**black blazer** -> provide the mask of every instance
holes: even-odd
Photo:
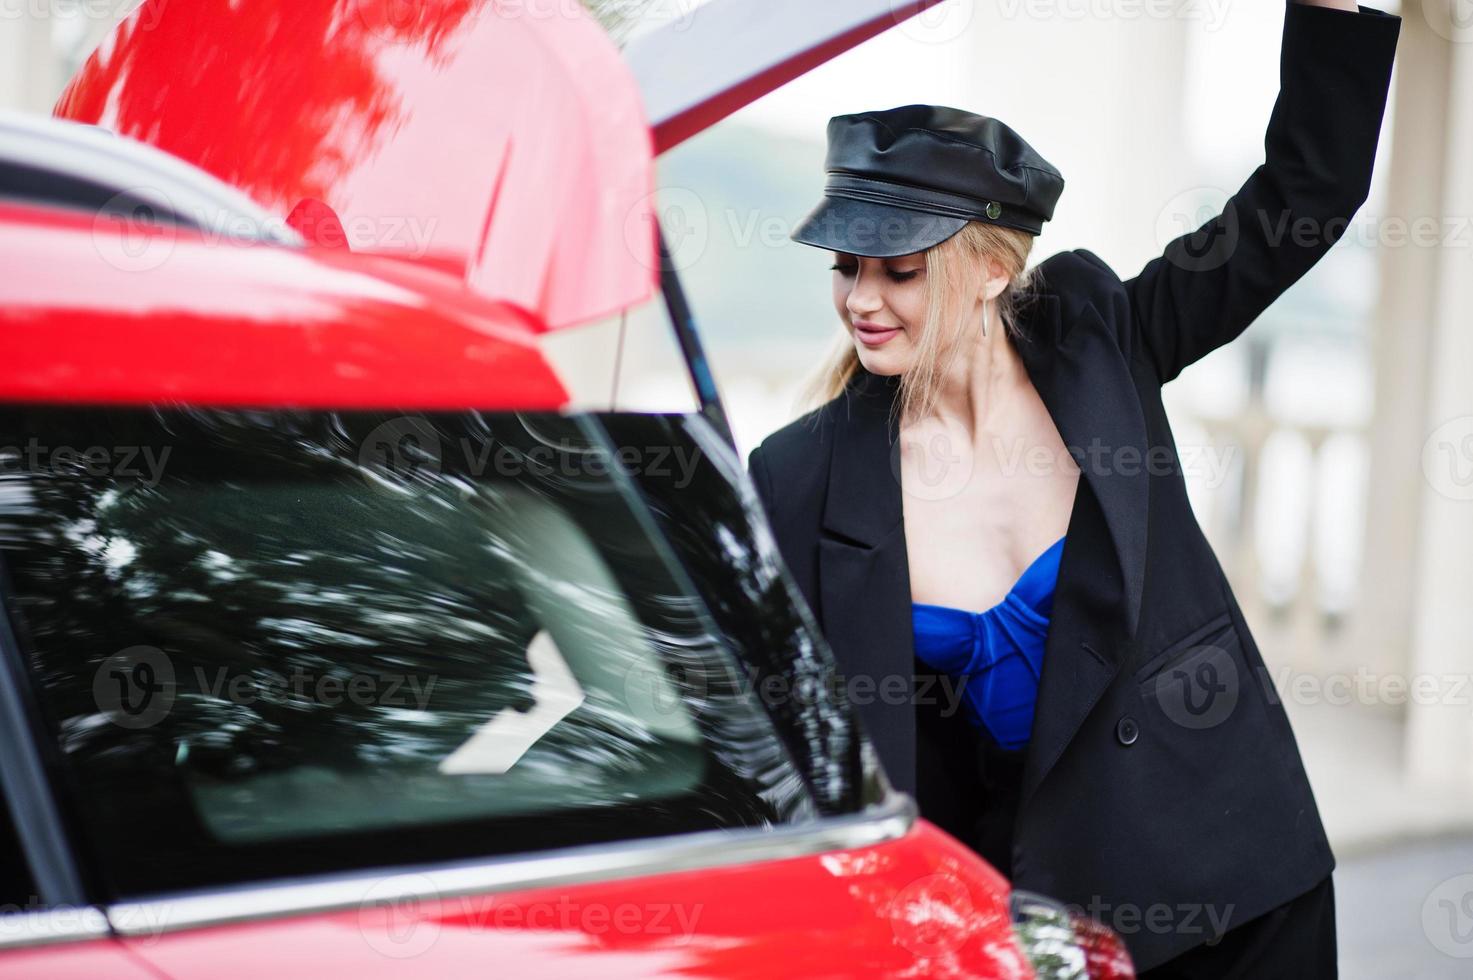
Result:
[[[1064,546],[1031,738],[1024,762],[1010,864],[1014,885],[1089,908],[1121,931],[1143,970],[1291,899],[1322,881],[1335,865],[1290,726],[1232,590],[1190,508],[1160,389],[1188,365],[1235,338],[1329,249],[1367,196],[1401,19],[1362,6],[1357,13],[1290,3],[1286,11],[1281,52],[1281,88],[1266,131],[1266,158],[1215,219],[1171,244],[1127,282],[1086,249],[1057,254],[1040,264],[1040,283],[1023,304],[1017,350],[1082,474]],[[916,709],[912,699],[884,695],[886,678],[913,678],[911,598],[894,425],[886,423],[896,381],[860,370],[846,392],[771,435],[749,455],[749,470],[781,552],[827,637],[887,773],[899,789],[916,792]]]

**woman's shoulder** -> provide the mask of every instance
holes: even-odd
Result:
[[[1030,293],[1019,305],[1025,308],[1029,300],[1042,296],[1051,296],[1058,301],[1064,332],[1068,331],[1087,318],[1084,314],[1092,310],[1104,323],[1117,344],[1128,356],[1131,351],[1131,303],[1127,285],[1108,263],[1088,249],[1078,248],[1053,254],[1036,267]]]
[[[1035,288],[1068,297],[1081,296],[1087,298],[1092,293],[1113,290],[1121,285],[1122,281],[1117,273],[1100,257],[1088,249],[1078,248],[1050,255],[1034,269]]]

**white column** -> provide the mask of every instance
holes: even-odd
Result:
[[[4,8],[6,16],[0,16],[0,107],[47,114],[61,86],[60,74],[51,44],[51,25],[48,5],[26,3]]]
[[[1438,284],[1443,260],[1437,249],[1384,243],[1379,248],[1379,299],[1374,319],[1373,349],[1376,395],[1370,433],[1371,474],[1368,487],[1366,542],[1358,601],[1350,617],[1347,648],[1367,671],[1404,673],[1412,669],[1411,637],[1417,584],[1411,572],[1419,558],[1418,532],[1425,486],[1419,462],[1420,447],[1427,434],[1429,372],[1433,369],[1432,341],[1438,316]],[[1385,203],[1377,207],[1387,222],[1434,218],[1447,213],[1444,198],[1445,165],[1454,159],[1448,154],[1449,120],[1441,110],[1456,94],[1450,80],[1455,46],[1431,29],[1416,0],[1405,0],[1390,118],[1394,143]]]
[[[1461,226],[1473,213],[1473,42],[1447,44],[1452,69],[1444,101],[1425,103],[1423,110],[1445,133],[1443,194],[1435,214],[1444,220],[1443,235],[1453,234],[1435,253],[1438,273],[1433,300],[1424,426],[1409,454],[1420,450],[1421,516],[1411,587],[1413,610],[1411,637],[1413,677],[1433,677],[1443,695],[1434,703],[1409,705],[1405,762],[1413,778],[1424,781],[1473,783],[1473,695],[1459,683],[1473,677],[1473,380],[1473,232]]]

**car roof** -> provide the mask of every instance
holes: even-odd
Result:
[[[0,400],[13,403],[134,404],[180,403],[224,407],[444,410],[556,410],[567,404],[567,393],[538,348],[538,319],[518,306],[475,297],[448,275],[394,258],[360,256],[331,248],[299,248],[228,237],[217,231],[19,203],[0,203],[0,266],[8,270],[0,297]]]

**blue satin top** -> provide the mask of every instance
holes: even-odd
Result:
[[[1027,744],[1030,734],[1055,585],[1065,538],[1060,538],[1026,568],[1007,595],[996,605],[983,612],[912,602],[915,653],[924,663],[961,681],[963,686],[962,703],[972,724],[990,735],[1003,749],[1019,749]]]

